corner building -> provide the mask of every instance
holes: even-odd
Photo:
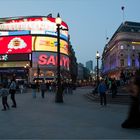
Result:
[[[103,52],[102,57],[102,73],[105,77],[106,75],[112,78],[120,79],[120,75],[121,71],[125,72],[126,73],[135,73],[136,70],[140,68],[140,23],[134,22],[129,22],[127,21],[123,23],[120,26],[109,41],[106,45]]]
[[[29,17],[23,16],[25,17],[18,17],[0,18],[0,74],[0,81],[4,81],[8,79],[9,77],[14,76],[18,79],[24,79],[28,81],[26,82],[31,82],[34,80],[39,79],[43,79],[48,81],[50,80],[52,81],[56,79],[57,63],[57,36],[55,18],[51,17],[41,16],[27,16]],[[61,30],[60,35],[60,50],[61,56],[60,60],[61,70],[61,76],[64,78],[70,78],[69,69],[69,49],[68,28],[67,24],[63,21],[62,20],[61,27],[66,30]]]

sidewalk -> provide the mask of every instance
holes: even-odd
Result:
[[[136,139],[140,138],[140,129],[135,130],[131,130],[123,129],[120,126],[122,122],[126,117],[128,109],[128,105],[122,105],[110,104],[106,107],[102,107],[97,103],[91,101],[87,99],[84,95],[93,89],[87,88],[78,88],[72,95],[68,94],[64,95],[64,103],[60,104],[54,102],[55,94],[50,92],[47,94],[45,100],[41,98],[40,94],[38,94],[36,99],[33,99],[31,93],[17,94],[16,97],[18,108],[12,108],[8,111],[3,112],[2,110],[0,113],[0,139],[86,139],[84,140],[91,139]],[[11,105],[11,101],[9,98],[9,102]]]
[[[117,93],[117,94],[113,99],[112,97],[112,93],[110,92],[108,92],[106,96],[107,98],[107,103],[110,104],[114,104],[125,105],[129,105],[131,101],[130,97],[130,93],[126,90],[126,87],[119,87]],[[91,92],[90,92],[86,94],[85,93],[85,97],[86,97],[91,100],[95,102],[100,102],[100,97],[98,93],[93,94],[92,90]]]

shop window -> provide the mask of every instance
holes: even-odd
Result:
[[[50,71],[47,71],[46,74],[46,76],[54,76],[54,72]]]
[[[35,78],[37,75],[36,71],[33,75]]]

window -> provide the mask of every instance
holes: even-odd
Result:
[[[132,67],[135,67],[135,59],[132,59]]]
[[[120,61],[120,65],[121,67],[124,66],[124,59],[121,59]]]
[[[132,46],[132,49],[135,50],[135,46]]]
[[[120,49],[124,49],[124,46],[122,45],[121,44]]]

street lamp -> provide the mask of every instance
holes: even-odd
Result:
[[[37,64],[37,87],[39,93],[39,79],[40,71],[39,64]]]
[[[26,71],[27,84],[28,83],[30,82],[30,74],[29,73],[30,65],[27,63],[24,67]]]
[[[100,58],[98,50],[96,54],[97,64],[97,87],[99,84],[99,60]]]
[[[63,103],[63,94],[61,82],[60,67],[60,32],[61,26],[60,28],[62,21],[59,14],[58,12],[57,18],[55,20],[57,28],[57,94],[56,92],[55,102],[59,103]]]

